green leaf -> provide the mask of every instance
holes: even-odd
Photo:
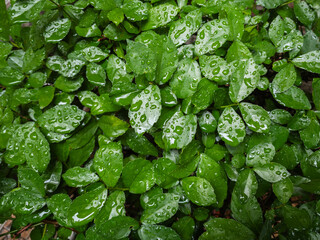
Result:
[[[308,110],[311,109],[311,105],[304,91],[297,87],[293,86],[284,92],[278,94],[271,84],[270,89],[272,94],[275,100],[282,105],[286,107],[299,110],[300,109],[304,109]]]
[[[54,97],[55,89],[53,86],[47,86],[39,89],[39,96],[38,94],[39,101],[39,105],[40,109],[42,109],[48,106],[52,101]]]
[[[283,67],[275,77],[271,84],[272,86],[272,88],[275,92],[280,93],[285,91],[292,87],[296,81],[297,75],[295,68],[293,64],[287,64],[284,68]]]
[[[167,24],[173,20],[180,10],[177,6],[171,3],[163,3],[165,4],[160,4],[151,8],[149,11],[149,13],[147,21],[143,23],[142,27],[142,31],[144,31],[157,28],[163,26]]]
[[[223,205],[223,203],[227,196],[227,179],[225,174],[219,163],[218,163],[214,160],[206,155],[206,154],[201,153],[203,154],[200,154],[200,159],[199,164],[197,170],[197,176],[206,179],[212,186],[214,190],[216,196],[217,202],[217,204],[219,207]]]
[[[86,168],[77,167],[73,167],[73,168],[68,169],[62,176],[67,185],[71,187],[80,187],[85,186],[91,183],[98,181],[99,179],[97,175]]]
[[[273,158],[275,154],[275,148],[273,144],[271,142],[265,141],[266,142],[259,143],[250,148],[247,153],[246,162],[247,166],[255,167],[264,165],[272,161]]]
[[[304,144],[306,148],[312,148],[317,147],[320,141],[320,126],[319,121],[315,118],[314,117],[311,121],[311,123],[304,129],[299,131],[300,137]]]
[[[156,160],[155,160],[152,162],[154,166],[155,180],[157,185],[166,189],[170,188],[175,185],[177,184],[177,178],[173,176],[172,176],[169,174],[177,168],[177,165],[171,160],[167,158],[160,158]]]
[[[257,191],[258,187],[258,183],[255,175],[252,169],[245,169],[240,172],[240,173],[237,179],[237,181],[233,191],[240,202],[242,204],[246,203],[250,198],[254,197]]]
[[[105,221],[102,225],[97,228],[97,233],[100,239],[123,239],[129,236],[131,230],[137,230],[139,227],[139,223],[134,219],[130,217],[126,216],[116,216],[109,220]]]
[[[122,7],[122,9],[127,19],[133,22],[144,20],[145,20],[148,18],[149,10],[149,6],[148,4],[138,0],[124,0]]]
[[[49,193],[51,193],[55,191],[58,187],[60,183],[60,181],[62,170],[62,163],[58,161],[50,168],[47,168],[47,169],[41,176],[44,182],[45,191]]]
[[[207,240],[212,239],[223,240],[230,240],[234,239],[245,240],[252,240],[256,239],[256,237],[254,233],[248,228],[244,225],[232,219],[218,218],[213,218],[204,224],[204,225],[206,229],[206,232],[202,234],[199,238],[199,240]]]
[[[125,186],[131,188],[128,190],[132,193],[136,194],[140,194],[150,190],[155,183],[154,168],[151,162],[141,158],[137,158],[137,159],[131,161],[124,166],[122,174],[122,179]]]
[[[230,30],[228,22],[226,19],[216,19],[206,23],[200,28],[198,32],[197,37],[195,44],[195,53],[199,56],[207,53],[211,51],[214,51],[221,47],[230,37]]]
[[[243,141],[246,134],[245,129],[245,125],[240,117],[232,107],[226,107],[222,113],[219,119],[218,124],[218,132],[222,140],[226,143],[232,146],[236,146]]]
[[[188,177],[183,179],[182,179],[181,183],[182,187],[185,192],[186,196],[194,203],[197,205],[202,206],[209,206],[216,203],[216,195],[213,188],[210,183],[210,182],[203,178],[199,177]]]
[[[176,46],[179,46],[186,42],[200,27],[202,20],[202,14],[200,10],[194,10],[189,13],[184,17],[176,21],[171,24],[169,33],[168,34],[171,39]]]
[[[273,191],[276,196],[280,202],[285,203],[287,203],[291,197],[293,193],[293,185],[289,177],[284,179],[278,182],[272,184]]]
[[[43,48],[38,50],[34,52],[30,47],[26,52],[23,59],[23,64],[22,71],[29,74],[33,72],[39,68],[42,64],[45,57],[45,49]]]
[[[178,62],[178,53],[176,48],[174,44],[169,37],[163,36],[164,35],[159,35],[152,31],[148,31],[143,33],[137,37],[136,41],[146,44],[154,53],[156,60],[157,65],[156,66],[155,72],[149,73],[148,77],[149,81],[154,79],[157,84],[161,85],[165,83],[170,80],[174,72],[176,71]]]
[[[132,37],[132,35],[127,32],[125,28],[121,25],[118,26],[118,27],[113,23],[111,23],[104,29],[103,34],[106,37],[112,40],[116,41],[120,41],[125,40]]]
[[[112,9],[110,12],[109,11],[107,15],[109,20],[112,21],[117,27],[122,21],[123,23],[124,18],[124,14],[122,10],[123,9],[118,8],[114,8],[116,9]]]
[[[102,225],[108,220],[112,219],[113,217],[120,216],[125,216],[126,211],[125,208],[125,202],[126,200],[124,192],[116,190],[109,195],[103,207],[95,218],[95,223],[98,227]]]
[[[320,111],[320,78],[314,78],[312,84],[312,88],[313,90],[312,94],[313,98],[313,102],[315,106],[316,109]]]
[[[179,219],[179,220],[173,223],[172,227],[180,236],[182,240],[192,239],[193,233],[194,235],[195,225],[195,221],[190,216],[186,216]]]
[[[96,171],[104,183],[109,187],[114,187],[118,181],[120,177],[123,166],[123,157],[121,144],[118,142],[119,143],[113,142],[108,143],[108,144],[100,146],[99,150],[96,153],[93,161],[94,167]]]
[[[198,62],[187,58],[179,62],[177,71],[176,72],[170,82],[170,86],[178,98],[184,99],[193,95],[196,91],[198,84],[199,83],[201,79],[201,75],[200,68]]]
[[[92,221],[96,215],[100,210],[103,206],[106,200],[107,196],[107,189],[101,187],[86,193],[76,198],[72,203],[67,211],[67,218],[71,225],[72,226],[76,227],[77,226],[82,226]]]
[[[84,78],[83,77],[79,77],[75,79],[73,79],[65,78],[64,76],[60,76],[55,80],[54,85],[55,87],[65,92],[70,93],[68,92],[73,92],[77,90],[81,87],[83,82],[84,82]]]
[[[89,63],[91,64],[87,65],[86,72],[86,76],[89,82],[95,85],[104,86],[106,81],[106,73],[102,66],[98,64],[94,63]]]
[[[140,229],[138,230],[138,234],[141,240],[157,239],[162,240],[180,240],[180,238],[179,236],[172,228],[163,226],[164,225],[142,225]]]
[[[108,93],[100,94],[100,96],[98,96],[94,93],[90,91],[83,91],[78,93],[79,101],[80,99],[81,104],[89,108],[90,108],[91,114],[94,115],[99,115],[105,113],[118,111],[121,107],[115,104],[114,104],[110,98]]]
[[[288,123],[291,120],[292,116],[288,111],[281,109],[273,109],[269,114],[271,120],[276,123],[279,124],[283,125]]]
[[[320,74],[320,52],[319,50],[315,50],[299,56],[293,59],[292,61],[295,66],[306,70],[311,72]]]
[[[94,46],[90,46],[82,50],[82,54],[84,55],[85,59],[89,61],[90,62],[99,62],[105,59],[108,55],[109,54],[103,51],[98,47]]]
[[[129,117],[131,126],[134,128],[137,134],[142,134],[150,129],[158,120],[161,113],[161,100],[160,89],[154,85],[150,85],[134,98],[131,104],[128,115]]]
[[[101,36],[101,31],[97,25],[95,24],[91,25],[93,26],[87,27],[82,27],[76,26],[75,29],[78,35],[82,37],[97,37]]]
[[[232,63],[235,68],[234,72],[231,75],[231,80],[230,84],[229,93],[230,99],[234,102],[239,102],[246,98],[248,96],[254,91],[258,84],[260,79],[260,74],[258,70],[258,65],[254,62],[253,58],[249,59],[238,61]]]
[[[163,133],[162,138],[166,147],[167,148],[171,149],[175,148],[180,149],[184,147],[189,144],[192,140],[195,134],[197,126],[197,118],[196,116],[191,114],[189,115],[185,115],[180,111],[181,112],[176,112],[166,123],[163,129]]]
[[[108,59],[107,67],[106,69],[109,80],[113,83],[114,83],[117,81],[124,80],[128,80],[126,81],[131,82],[133,78],[133,76],[132,75],[127,73],[127,70],[126,63],[121,59],[115,55],[113,54],[111,54]]]
[[[79,126],[85,115],[85,112],[81,110],[75,106],[67,105],[58,105],[44,112],[38,119],[39,125],[43,128],[44,128],[48,131],[50,131],[63,134],[64,133],[69,133],[71,132]]]
[[[9,15],[6,8],[6,2],[4,1],[2,1],[0,7],[0,13],[2,17],[2,20],[0,24],[0,28],[3,30],[0,33],[0,39],[3,41],[8,41],[9,39],[10,28],[9,27]]]
[[[279,43],[284,35],[285,30],[284,25],[284,23],[280,16],[277,16],[271,23],[269,29],[269,35],[270,39],[276,47]]]
[[[180,198],[179,196],[172,193],[162,193],[164,194],[159,194],[151,198],[149,202],[146,204],[145,209],[142,214],[140,221],[145,224],[155,224],[163,222],[171,218],[177,212]]]
[[[230,30],[230,35],[232,36],[233,40],[241,40],[242,37],[244,32],[244,25],[245,19],[243,13],[239,9],[235,8],[228,8],[227,10],[227,14]]]
[[[232,45],[229,48],[226,57],[227,62],[231,63],[234,61],[241,61],[241,60],[253,58],[253,56],[252,54],[246,45],[242,42],[238,40],[235,40]]]
[[[300,0],[294,3],[294,11],[295,15],[299,21],[305,25],[310,28],[316,17],[316,15],[315,11],[311,8],[310,7],[308,3],[304,1],[300,1]]]
[[[224,59],[218,56],[214,55],[209,56],[205,55],[201,55],[199,58],[201,72],[207,79],[212,80],[213,80],[219,83],[223,83],[228,82],[230,74],[231,74],[229,65],[228,64]]]
[[[320,150],[313,152],[311,155],[306,158],[306,162],[312,166],[318,168],[320,167]]]
[[[133,129],[129,129],[126,133],[125,135],[125,139],[126,143],[134,152],[144,155],[158,156],[158,151],[157,149],[146,137],[137,135]]]
[[[240,110],[243,118],[246,123],[250,129],[256,132],[261,133],[268,132],[271,121],[269,116],[266,110],[265,110],[261,107],[260,106],[249,103],[242,102],[240,105]]]
[[[260,177],[269,182],[274,183],[275,183],[289,176],[290,174],[286,169],[285,167],[278,163],[271,162],[269,163],[262,165],[264,166],[255,167],[254,170]]]
[[[237,197],[235,193],[232,194],[231,206],[231,210],[233,214],[233,218],[246,226],[256,233],[260,233],[263,222],[263,214],[260,205],[255,197],[253,197],[249,198],[244,204],[240,201],[238,195]]]
[[[71,27],[71,22],[68,18],[64,18],[52,22],[47,26],[44,33],[43,34],[46,42],[51,43],[57,43],[66,37]]]
[[[145,45],[139,42],[135,42],[130,40],[127,40],[127,53],[126,57],[127,65],[134,73],[138,74],[142,74],[149,73],[155,70],[156,66],[156,58],[154,53]]]
[[[213,115],[208,111],[204,111],[198,120],[200,129],[204,132],[209,133],[214,133],[217,127],[217,121]]]
[[[13,210],[13,213],[18,214],[31,214],[45,206],[46,203],[42,196],[38,194],[35,194],[29,190],[22,188],[16,188],[4,196],[1,200],[1,206],[8,207]]]
[[[289,229],[296,229],[302,231],[300,230],[308,229],[311,227],[312,221],[308,211],[305,209],[301,208],[297,208],[287,205],[285,205],[281,210],[283,216],[283,220]]]
[[[50,69],[58,72],[65,77],[70,77],[70,78],[75,76],[79,73],[81,69],[85,64],[85,62],[81,60],[77,59],[69,59],[65,61],[60,57],[58,56],[51,56],[53,57],[49,57],[47,61],[46,66]]]
[[[53,214],[56,220],[63,226],[69,226],[70,224],[69,220],[67,218],[67,214],[68,210],[70,207],[72,202],[68,195],[67,194],[59,193],[61,194],[56,194],[51,197],[52,198],[47,199],[47,205],[49,209]]]
[[[11,67],[7,66],[3,68],[0,68],[0,84],[6,87],[16,85],[23,81],[25,77],[21,72]]]
[[[107,137],[114,138],[118,137],[124,134],[127,130],[129,126],[130,125],[126,122],[112,115],[105,115],[101,117],[98,122],[99,127],[101,128],[103,132]]]
[[[39,174],[31,168],[19,166],[18,171],[18,180],[21,185],[21,187],[25,189],[41,196],[44,196],[45,194],[44,182],[43,181]]]
[[[46,139],[43,135],[33,122],[29,122],[24,124],[17,127],[8,141],[7,146],[7,150],[4,157],[6,163],[13,166],[23,164],[25,161],[31,167],[38,172],[43,172],[47,167],[50,161],[50,150],[49,145]]]
[[[9,15],[12,23],[20,23],[29,22],[36,19],[40,17],[40,13],[44,6],[45,2],[46,1],[40,0],[33,0],[35,1],[27,0],[29,1],[19,2],[14,2],[9,11]]]

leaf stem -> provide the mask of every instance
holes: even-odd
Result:
[[[48,0],[51,2],[57,6],[57,7],[61,7],[59,4],[52,0]]]
[[[47,224],[45,224],[42,236],[41,240],[42,239],[44,239],[47,228]]]
[[[291,1],[284,3],[281,5],[279,6],[281,7],[294,2],[294,0],[291,0]]]
[[[111,187],[107,187],[109,191],[110,190],[116,190],[125,191],[129,191],[129,188],[125,188]]]
[[[225,108],[234,106],[238,106],[239,104],[240,103],[236,103],[232,104],[223,106],[220,106],[220,108]]]

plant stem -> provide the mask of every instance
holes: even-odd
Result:
[[[236,103],[232,104],[219,107],[221,108],[225,108],[233,106],[238,106],[239,104],[240,103]]]

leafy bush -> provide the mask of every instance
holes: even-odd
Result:
[[[179,0],[175,1],[143,0],[12,0],[8,10],[1,0],[0,45],[0,162],[0,210],[2,222],[13,218],[12,232],[16,237],[24,230],[33,228],[31,239],[67,239],[76,232],[76,239],[183,239],[261,239],[320,239],[320,149],[320,42],[320,5],[318,0],[295,1],[277,0]]]

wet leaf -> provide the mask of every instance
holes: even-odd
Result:
[[[265,110],[261,107],[260,106],[249,103],[242,102],[240,105],[240,110],[243,118],[246,123],[250,129],[256,132],[261,133],[268,132],[271,121],[269,116],[266,110]]]
[[[140,194],[145,192],[149,190],[155,183],[154,168],[151,162],[141,158],[137,158],[137,159],[131,161],[124,166],[122,174],[122,178],[125,185],[125,186],[129,187],[129,191],[132,193],[136,194]]]
[[[193,95],[196,91],[198,84],[199,83],[201,79],[201,75],[200,68],[198,62],[191,59],[183,59],[183,60],[179,62],[178,68],[176,73],[174,75],[170,82],[170,85],[173,91],[176,95],[179,99],[180,98],[184,99]]]
[[[198,32],[197,37],[195,44],[195,53],[198,55],[202,55],[207,53],[211,51],[214,51],[221,47],[230,37],[230,30],[228,22],[226,19],[216,19],[206,23],[200,28]]]
[[[287,90],[293,86],[295,82],[297,77],[297,72],[296,74],[295,68],[293,64],[288,64],[283,68],[282,68],[278,74],[275,77],[272,83],[272,87],[273,91],[279,93],[283,92]]]
[[[85,112],[81,110],[75,106],[67,105],[58,105],[46,111],[39,117],[38,122],[39,120],[39,125],[44,128],[48,131],[50,131],[63,134],[64,133],[69,133],[71,132],[79,126],[85,115]]]
[[[122,149],[120,143],[112,142],[105,145],[100,146],[99,150],[96,152],[93,162],[94,160],[94,167],[96,171],[102,180],[107,186],[114,187],[118,181],[120,177],[123,166],[123,158]]]
[[[290,179],[291,178],[286,178],[282,180],[273,184],[272,186],[274,194],[275,194],[280,202],[284,203],[288,202],[292,195],[293,191],[293,185]]]
[[[43,135],[38,128],[36,128],[34,123],[28,121],[28,123],[21,125],[14,131],[12,135],[9,139],[7,145],[7,149],[6,153],[4,157],[6,163],[13,166],[23,164],[25,161],[31,167],[38,172],[43,172],[47,167],[50,161],[50,151],[49,144],[46,139]]]
[[[156,195],[150,199],[150,200],[146,205],[141,217],[141,222],[147,224],[155,224],[163,222],[167,220],[173,216],[178,210],[178,205],[180,197],[177,195],[170,193],[163,193],[165,194],[160,194]]]
[[[188,14],[183,18],[177,21],[173,22],[170,28],[169,34],[168,34],[173,42],[176,46],[179,46],[186,42],[200,27],[201,24],[202,14],[200,10],[194,10]]]
[[[218,126],[218,132],[222,140],[226,143],[232,146],[236,146],[243,141],[246,134],[245,129],[245,125],[240,117],[235,111],[232,107],[226,107],[222,113],[219,119]]]
[[[165,4],[160,4],[150,9],[147,21],[142,25],[142,30],[144,31],[157,28],[165,25],[172,21],[174,18],[178,13],[180,9],[175,5],[171,3],[163,3]]]
[[[194,203],[197,205],[202,206],[208,206],[216,203],[216,195],[214,190],[210,183],[210,182],[203,178],[199,177],[186,177],[188,178],[184,178],[181,182],[182,187],[185,192],[186,196]]]
[[[234,102],[240,102],[254,91],[258,84],[260,79],[260,74],[258,70],[258,65],[256,64],[255,63],[253,59],[246,59],[248,60],[243,60],[234,62],[232,63],[236,70],[232,73],[231,78],[229,93],[230,99]]]
[[[179,236],[172,228],[163,226],[164,225],[142,225],[140,229],[138,230],[139,238],[140,236],[141,240],[145,240],[150,239],[157,238],[160,240],[180,240],[180,238]]]
[[[156,58],[154,54],[151,50],[150,48],[139,42],[136,42],[129,40],[127,42],[128,46],[127,47],[127,56],[126,54],[127,65],[134,73],[138,74],[142,74],[149,73],[155,70],[156,66]]]
[[[92,221],[93,219],[99,211],[103,206],[106,200],[107,196],[107,189],[101,187],[86,193],[76,198],[72,203],[67,211],[67,219],[71,226],[82,226]]]
[[[149,130],[157,121],[160,115],[161,111],[161,100],[160,89],[154,85],[150,85],[134,98],[131,104],[128,115],[130,119],[130,125],[134,128],[136,133],[141,134]]]
[[[218,206],[222,206],[225,199],[226,199],[227,195],[227,179],[225,174],[222,168],[219,163],[204,154],[201,154],[199,164],[197,170],[197,176],[201,177],[209,181],[213,188],[216,196]]]
[[[80,187],[85,186],[91,183],[98,181],[99,179],[97,175],[86,168],[77,167],[73,167],[73,168],[68,169],[62,176],[67,185],[71,187]]]
[[[71,22],[68,18],[64,18],[51,22],[46,28],[44,34],[45,41],[49,43],[56,43],[60,41],[64,38],[65,38],[69,31],[71,27]]]
[[[292,61],[295,66],[306,70],[315,73],[320,73],[320,62],[319,64],[320,56],[320,51],[318,50],[316,50],[299,56],[293,59]]]
[[[180,149],[184,147],[189,144],[192,140],[195,134],[197,125],[197,118],[196,116],[191,114],[189,115],[185,115],[181,112],[176,112],[166,123],[164,127],[163,134],[162,138],[167,148],[171,149],[175,148]]]
[[[248,228],[244,225],[232,219],[217,218],[213,218],[204,224],[206,229],[206,232],[201,235],[199,239],[201,240],[218,239],[234,239],[236,238],[240,240],[246,240],[250,239],[251,240],[255,239],[255,234]]]
[[[270,162],[272,163],[263,164],[265,165],[259,167],[255,167],[254,170],[260,177],[269,182],[274,183],[278,182],[283,179],[284,179],[290,175],[290,174],[286,169],[285,167],[278,163],[276,163]]]

